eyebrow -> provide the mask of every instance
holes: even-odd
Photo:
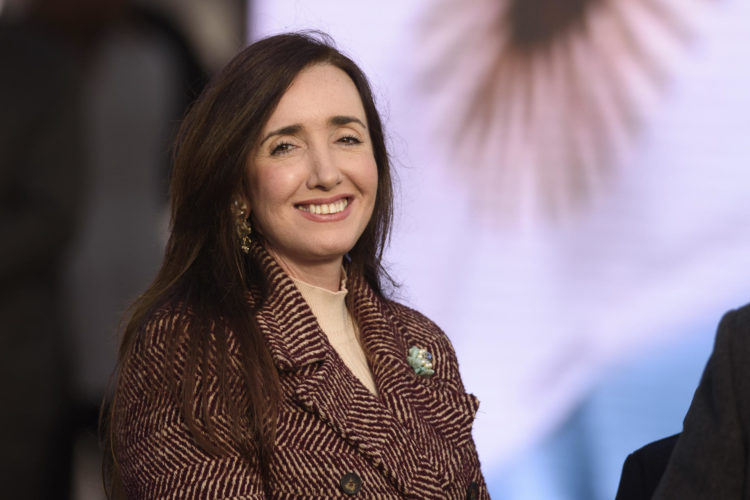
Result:
[[[354,122],[360,124],[367,131],[367,126],[359,119],[355,117],[351,116],[344,116],[338,115],[330,118],[328,123],[331,125],[338,125],[336,126],[346,125]]]
[[[298,124],[285,126],[270,132],[260,141],[260,145],[264,143],[271,137],[281,135],[292,135],[297,133],[303,129],[302,125]],[[353,123],[357,123],[367,130],[367,126],[359,119],[353,116],[337,115],[332,117],[328,121],[329,125],[337,126],[341,126]]]

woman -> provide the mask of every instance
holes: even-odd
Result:
[[[367,81],[360,69],[321,37],[289,33],[261,40],[241,52],[203,93],[184,120],[176,145],[172,185],[172,230],[162,268],[149,290],[136,302],[122,341],[119,373],[110,412],[113,490],[129,498],[319,498],[352,495],[368,498],[488,498],[470,431],[478,402],[464,391],[452,346],[440,329],[420,314],[383,297],[381,257],[391,223],[392,188],[382,127]]]

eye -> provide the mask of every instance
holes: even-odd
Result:
[[[275,156],[278,155],[283,155],[289,153],[294,147],[294,145],[288,142],[283,142],[274,146],[271,151],[271,155]]]
[[[346,136],[345,136],[338,139],[337,142],[342,143],[346,145],[352,145],[361,144],[362,141],[358,138],[354,136],[350,135]]]

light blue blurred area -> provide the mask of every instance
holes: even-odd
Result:
[[[493,499],[524,500],[612,500],[615,496],[623,463],[629,453],[652,441],[680,432],[683,419],[712,348],[718,317],[711,317],[693,325],[690,330],[673,336],[677,340],[640,353],[609,371],[575,410],[553,434],[500,470],[484,470],[485,476]]]

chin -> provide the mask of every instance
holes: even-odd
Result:
[[[341,258],[347,254],[354,246],[357,240],[336,242],[328,240],[330,241],[321,242],[315,248],[311,248],[311,255],[316,255],[323,259]]]
[[[330,260],[339,258],[343,258],[354,246],[336,246],[319,249],[316,253],[321,260]]]

